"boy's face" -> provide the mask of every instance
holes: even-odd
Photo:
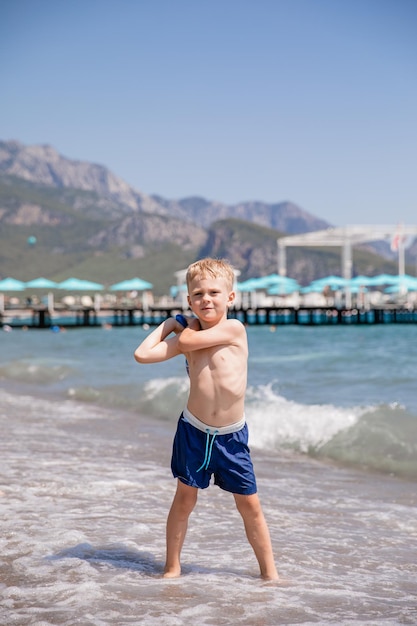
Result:
[[[235,297],[234,291],[230,291],[225,279],[221,277],[214,278],[210,277],[196,277],[189,282],[188,291],[188,302],[193,312],[199,319],[201,323],[207,327],[216,324],[227,316],[227,311],[228,307],[233,301]]]

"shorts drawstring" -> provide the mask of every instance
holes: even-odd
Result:
[[[205,456],[203,463],[197,471],[198,472],[203,469],[207,470],[211,459],[213,445],[215,440],[216,436],[219,432],[218,430],[214,430],[212,434],[211,429],[207,428],[205,432],[207,433],[206,441],[206,445]],[[210,440],[210,435],[212,436],[211,441]]]

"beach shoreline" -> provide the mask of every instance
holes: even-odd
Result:
[[[2,405],[2,430],[8,434],[2,443],[1,484],[4,528],[1,568],[2,619],[11,624],[75,624],[74,611],[85,614],[83,625],[148,623],[177,624],[202,610],[205,614],[200,623],[207,624],[221,615],[231,623],[272,625],[298,623],[343,623],[348,615],[350,623],[411,623],[415,612],[411,600],[417,567],[411,560],[417,537],[409,532],[415,521],[415,484],[396,478],[337,466],[287,452],[277,455],[252,449],[260,495],[269,524],[280,573],[288,582],[286,587],[273,588],[258,581],[256,564],[244,541],[243,531],[230,495],[213,486],[201,493],[184,549],[184,575],[172,584],[159,580],[163,564],[165,519],[175,487],[169,468],[172,426],[138,414],[69,403],[57,423],[56,416],[41,415],[38,410],[53,409],[54,403],[32,401],[30,415],[21,409],[7,416]],[[371,598],[363,596],[363,584],[372,586]],[[384,520],[390,510],[390,535]],[[414,513],[407,528],[407,513]],[[229,598],[232,584],[234,599]],[[45,438],[45,425],[50,435]]]

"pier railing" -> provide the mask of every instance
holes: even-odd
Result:
[[[168,317],[184,311],[179,307],[156,307],[145,310],[135,307],[121,306],[99,310],[92,307],[78,307],[53,312],[41,307],[30,309],[13,309],[4,311],[0,316],[0,324],[4,329],[21,328],[55,329],[66,328],[97,327],[152,326],[159,324]],[[231,308],[228,317],[236,318],[248,325],[297,325],[312,326],[348,324],[353,325],[366,325],[396,323],[417,323],[417,309],[389,306],[367,309],[325,307],[303,307],[297,308],[281,308],[273,307],[251,308]]]

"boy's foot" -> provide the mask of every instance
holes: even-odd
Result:
[[[179,568],[165,568],[163,576],[163,578],[176,578],[180,576],[181,574],[181,569]]]
[[[277,572],[276,574],[268,575],[261,575],[261,578],[266,581],[280,581],[280,578]]]
[[[270,581],[279,581],[280,579],[279,575],[274,562],[273,561],[270,565],[265,567],[266,568],[261,567],[261,577],[263,580]]]

